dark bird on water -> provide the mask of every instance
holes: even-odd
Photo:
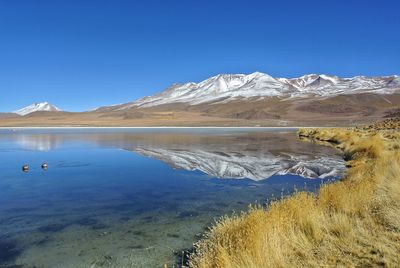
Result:
[[[42,166],[41,164],[42,169],[47,169],[48,168],[48,164],[46,163],[42,163]]]
[[[23,165],[22,168],[23,173],[24,172],[28,172],[29,170],[29,166],[27,165]]]

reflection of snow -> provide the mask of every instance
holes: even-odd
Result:
[[[26,149],[41,151],[48,151],[56,148],[63,143],[72,141],[93,143],[100,147],[122,148],[130,151],[134,151],[144,156],[156,158],[174,167],[189,170],[199,170],[211,176],[221,178],[246,178],[254,180],[260,180],[268,178],[275,174],[296,174],[308,178],[323,178],[333,176],[341,176],[345,168],[343,160],[330,148],[309,143],[301,142],[293,132],[284,133],[262,132],[222,135],[214,130],[209,133],[199,134],[179,132],[164,133],[120,132],[83,132],[35,134],[21,133],[9,136],[12,140],[20,146]]]
[[[46,135],[48,134],[40,135],[32,135],[26,134],[28,135],[16,135],[15,142],[20,146],[25,149],[39,151],[49,151],[57,147],[58,144],[62,142],[63,141],[59,139],[58,140],[56,135]]]
[[[323,178],[331,176],[340,176],[344,169],[344,161],[336,157],[322,156],[315,158],[308,156],[301,156],[285,154],[275,156],[271,154],[262,154],[252,155],[246,152],[214,152],[198,150],[182,150],[151,148],[137,148],[133,150],[140,154],[158,159],[165,162],[174,167],[190,170],[199,170],[211,176],[221,178],[246,178],[254,180],[260,180],[268,178],[276,174],[280,175],[287,174],[296,174],[306,178]]]

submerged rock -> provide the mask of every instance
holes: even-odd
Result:
[[[97,223],[93,225],[91,225],[92,230],[93,229],[94,230],[105,229],[109,227],[109,226],[103,223]]]
[[[154,217],[152,216],[145,216],[147,217],[143,217],[142,219],[145,223],[149,223],[153,221],[154,219]]]
[[[126,248],[131,249],[144,249],[144,246],[142,245],[131,245],[133,246],[129,246]]]
[[[51,240],[47,235],[45,238],[38,240],[35,244],[35,245],[40,246],[46,245],[47,243],[51,241]]]
[[[144,232],[139,230],[140,231],[134,231],[133,234],[139,236],[143,236],[145,233]]]
[[[64,229],[68,226],[68,224],[58,223],[52,223],[38,228],[39,231],[44,232],[56,232],[60,231]]]
[[[171,233],[167,233],[167,237],[174,238],[178,238],[181,236],[179,234]]]
[[[195,217],[199,215],[199,213],[195,211],[183,211],[178,214],[178,218],[182,219],[191,217]]]
[[[84,226],[90,226],[98,224],[98,220],[94,219],[95,218],[86,217],[84,218],[82,218],[76,221],[77,224]]]

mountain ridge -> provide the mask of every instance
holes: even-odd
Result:
[[[400,79],[398,75],[382,76],[357,76],[349,78],[341,78],[337,76],[322,74],[307,74],[297,78],[275,78],[267,74],[259,72],[255,72],[250,74],[220,74],[213,76],[198,83],[190,82],[179,84],[175,83],[161,92],[135,100],[136,101],[104,107],[113,107],[118,111],[132,108],[151,107],[167,104],[178,103],[185,103],[189,105],[196,105],[206,103],[224,103],[239,100],[246,100],[276,97],[283,99],[294,98],[304,98],[309,97],[322,98],[331,97],[343,94],[373,93],[380,94],[390,94],[400,91]],[[104,108],[100,107],[96,109]]]
[[[349,78],[320,74],[310,74],[295,78],[277,78],[258,72],[250,74],[220,74],[197,83],[191,82],[180,84],[175,84],[163,91],[154,95],[141,98],[131,102],[101,107],[84,112],[59,112],[58,108],[52,110],[37,111],[31,107],[28,112],[29,116],[19,116],[11,114],[0,116],[0,126],[138,126],[142,127],[149,126],[349,126],[370,123],[385,117],[392,117],[397,115],[396,111],[400,108],[400,79],[398,75],[372,77],[360,76]]]

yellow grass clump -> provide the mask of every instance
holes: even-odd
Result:
[[[400,267],[400,134],[397,130],[368,128],[364,129],[303,129],[298,132],[300,137],[334,146],[343,151],[349,168],[345,177],[340,181],[322,186],[318,194],[299,192],[291,197],[274,202],[266,209],[260,207],[252,208],[241,216],[225,217],[215,224],[202,240],[195,245],[195,253],[190,256],[190,267],[228,267],[310,267],[333,266],[377,266]]]

